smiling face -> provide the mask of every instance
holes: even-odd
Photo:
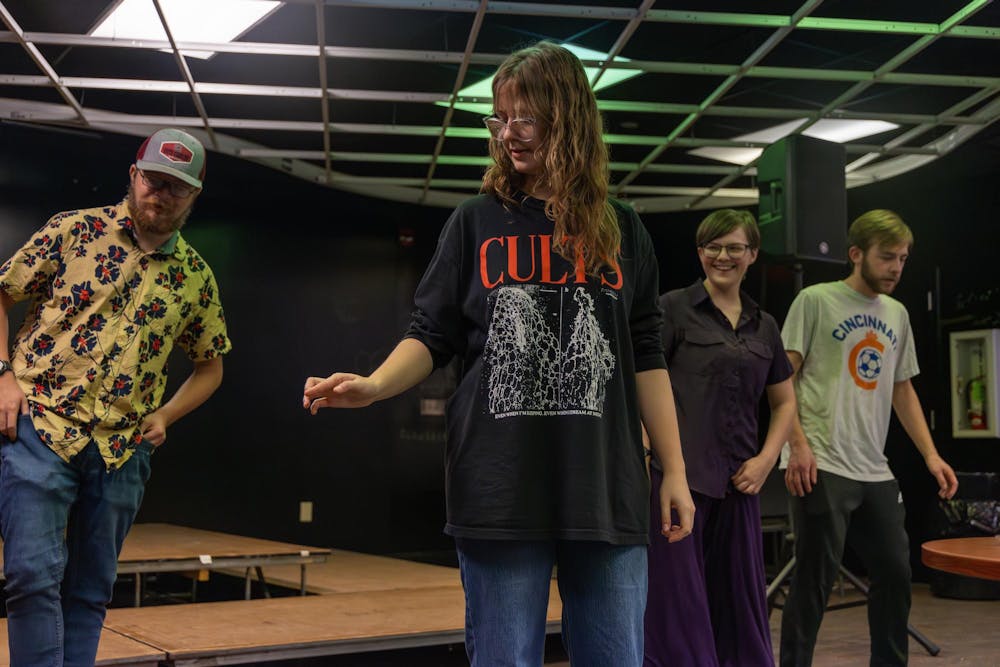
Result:
[[[545,137],[546,129],[542,122],[536,120],[533,126],[533,131],[526,136],[522,136],[508,127],[499,133],[497,140],[512,161],[515,170],[524,177],[523,191],[539,196],[533,191],[544,168],[541,147]],[[494,114],[504,122],[516,118],[534,118],[534,115],[523,99],[512,85],[508,84],[500,88],[494,102]]]
[[[748,248],[741,257],[735,259],[729,255],[728,251],[722,250],[718,256],[713,258],[708,256],[704,247],[699,247],[698,252],[703,271],[710,286],[720,292],[727,292],[738,289],[749,267],[756,260],[758,252],[756,248]],[[724,247],[731,244],[749,245],[749,240],[745,230],[741,225],[731,231],[710,241],[706,245],[712,244]]]

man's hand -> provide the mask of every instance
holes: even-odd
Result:
[[[749,495],[755,495],[760,492],[769,473],[775,463],[774,459],[759,454],[744,462],[731,479],[735,489],[740,492]]]
[[[661,532],[671,542],[679,541],[692,533],[695,510],[695,507],[684,475],[673,475],[665,473],[659,490],[661,506],[661,516],[663,520]],[[671,510],[676,510],[680,524],[672,524],[670,520],[672,516]]]
[[[957,478],[952,468],[939,455],[935,454],[927,458],[925,462],[929,471],[938,483],[939,489],[938,496],[943,499],[951,499],[957,491],[958,487],[958,483]]]
[[[144,418],[140,426],[142,437],[156,447],[158,447],[166,441],[167,419],[160,409],[151,413]]]
[[[358,408],[367,406],[373,403],[378,396],[378,388],[375,382],[368,377],[347,373],[335,373],[326,378],[312,377],[307,378],[304,389],[303,398],[303,407],[309,410],[311,414],[316,414],[320,408]]]
[[[0,433],[12,443],[17,437],[17,420],[19,415],[29,413],[28,401],[12,372],[5,372],[0,377]]]
[[[785,475],[785,481],[787,489],[793,496],[802,497],[811,492],[817,481],[817,467],[815,458],[808,444],[804,441],[790,444],[790,455]]]

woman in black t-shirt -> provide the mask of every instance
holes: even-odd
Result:
[[[657,491],[665,517],[675,507],[679,521],[662,525],[663,540],[679,540],[690,532],[693,510],[680,451],[674,407],[660,341],[657,264],[650,239],[633,210],[608,198],[608,158],[597,104],[581,62],[566,48],[544,42],[512,54],[500,67],[493,81],[494,112],[485,119],[493,164],[485,173],[481,195],[458,206],[443,230],[436,252],[417,289],[412,321],[402,341],[379,368],[368,377],[345,373],[307,380],[302,404],[314,413],[321,407],[360,407],[404,392],[456,356],[463,361],[459,384],[447,407],[447,533],[455,537],[466,600],[466,647],[472,665],[542,665],[550,581],[556,564],[563,607],[563,639],[574,665],[633,667],[641,664],[649,490],[641,438],[641,418],[666,472]]]

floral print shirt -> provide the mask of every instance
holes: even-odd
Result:
[[[215,277],[201,256],[177,233],[159,249],[146,253],[138,245],[126,201],[113,206],[58,213],[0,268],[0,289],[16,302],[30,298],[29,311],[12,345],[11,360],[15,374],[28,399],[34,425],[42,441],[67,462],[93,439],[110,470],[124,465],[142,438],[139,425],[144,416],[156,410],[162,402],[167,376],[167,360],[175,342],[195,361],[207,361],[231,349]]]

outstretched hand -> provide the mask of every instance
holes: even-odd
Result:
[[[303,398],[303,407],[309,410],[311,414],[316,414],[320,408],[356,408],[368,406],[377,399],[377,386],[369,377],[348,373],[335,373],[326,378],[312,377],[307,378],[304,389]]]

